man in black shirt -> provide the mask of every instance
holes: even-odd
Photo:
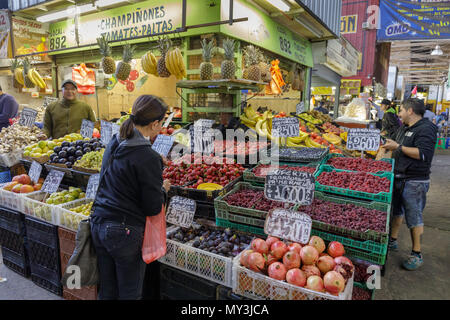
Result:
[[[423,258],[421,254],[421,236],[423,232],[423,220],[422,215],[426,202],[426,194],[429,190],[430,178],[430,169],[434,153],[434,149],[437,138],[437,127],[427,119],[423,118],[425,111],[423,100],[409,98],[401,106],[399,116],[403,123],[394,140],[387,139],[383,147],[388,150],[392,150],[395,161],[395,179],[393,201],[393,218],[391,228],[391,236],[388,247],[392,250],[398,250],[397,238],[404,215],[407,225],[410,230],[413,248],[410,256],[402,265],[408,270],[415,270],[423,264]]]

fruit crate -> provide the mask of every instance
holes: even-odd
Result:
[[[232,258],[225,257],[218,254],[211,253],[194,247],[187,243],[183,243],[168,239],[166,241],[167,248],[165,256],[157,260],[161,263],[172,266],[176,268],[214,282],[227,286],[231,286],[232,264]],[[180,229],[178,228],[172,230],[169,234],[177,232]]]
[[[3,187],[7,185],[9,183],[2,183],[4,184],[0,184],[0,206],[1,206],[20,212],[24,211],[23,210],[23,199],[26,194],[16,193],[15,193],[11,191],[3,190]]]
[[[319,191],[315,191],[314,195],[314,199],[316,199],[339,204],[351,204],[369,209],[375,209],[386,213],[386,224],[384,233],[372,230],[368,230],[364,232],[341,227],[331,224],[316,220],[312,220],[312,228],[318,230],[335,234],[341,236],[352,238],[358,240],[369,240],[381,244],[387,244],[389,237],[389,227],[391,208],[391,204],[373,201],[369,202],[355,200],[343,197],[336,197],[325,194]],[[297,211],[301,206],[297,205],[296,208]]]
[[[384,266],[387,258],[387,254],[381,254],[370,252],[364,251],[350,247],[346,246],[348,247],[345,247],[346,255],[350,260],[359,259],[363,260],[382,266]]]
[[[231,288],[220,285],[217,288],[217,296],[216,300],[233,300],[237,301],[242,300],[250,300],[247,298],[233,293]]]
[[[27,278],[30,276],[30,267],[28,257],[25,250],[23,255],[20,254],[14,251],[10,250],[6,247],[2,246],[1,250],[2,252],[3,262],[5,266],[24,277]]]
[[[274,157],[278,156],[278,161],[287,162],[292,162],[299,163],[297,162],[310,163],[315,163],[320,164],[323,160],[329,153],[329,148],[324,148],[294,147],[290,147],[286,148],[280,147],[278,153],[272,154],[272,148],[269,153],[269,157]],[[305,155],[295,157],[295,155],[287,156],[283,154],[290,151],[296,151],[306,153]]]
[[[201,218],[213,220],[215,219],[215,206],[210,203],[206,202],[196,201],[196,211],[194,215],[194,218]]]
[[[0,228],[3,229],[7,230],[14,233],[18,235],[23,235],[25,231],[24,218],[24,217],[23,213],[12,210],[6,208],[0,207]]]
[[[233,259],[233,283],[232,288],[234,293],[238,294],[245,297],[256,300],[351,300],[353,288],[353,276],[349,279],[343,292],[338,296],[333,295],[326,293],[319,292],[290,284],[284,281],[276,280],[260,273],[257,273],[240,265],[240,257],[242,253]]]
[[[351,258],[352,263],[355,267],[355,274],[354,281],[355,285],[357,283],[364,287],[366,287],[366,283],[369,278],[372,274],[367,273],[367,268],[369,268],[369,266],[375,266],[379,268],[381,271],[382,267],[382,266],[366,261],[359,259],[355,258]]]
[[[330,164],[327,164],[328,160],[329,160],[334,157],[345,157],[344,155],[338,154],[334,154],[332,153],[326,156],[322,164],[325,166],[332,168],[333,170],[337,169],[340,170],[344,170],[353,171],[355,170],[345,169],[340,169],[336,168]],[[394,172],[395,160],[391,158],[383,158],[379,160],[374,160],[377,161],[381,161],[389,163],[392,167],[390,171],[381,171],[375,172],[373,173],[382,174],[386,172],[390,172],[392,173]]]
[[[241,224],[232,222],[225,219],[223,219],[216,217],[216,226],[221,227],[233,229],[239,231],[266,237],[267,235],[265,233],[263,228],[259,228],[254,226]]]
[[[243,174],[243,179],[245,182],[249,182],[256,186],[264,186],[265,184],[265,177],[256,176],[253,171],[259,167],[259,166],[264,165],[266,164],[259,161],[258,165],[253,168],[249,169],[246,169]],[[281,162],[277,164],[280,166],[287,165],[291,167],[315,167],[316,169],[314,173],[318,171],[319,165],[318,163],[299,163],[285,162]]]
[[[82,220],[89,218],[83,214],[71,211],[70,209],[95,201],[92,199],[84,198],[80,199],[74,201],[65,203],[55,207],[55,214],[59,223],[58,225],[73,231],[77,231],[79,224]]]
[[[11,173],[8,169],[7,171],[4,171],[0,172],[0,183],[7,183],[11,181]]]
[[[20,162],[22,158],[23,150],[21,149],[19,149],[8,153],[4,153],[0,154],[0,166],[9,167],[11,167]]]
[[[357,282],[354,282],[354,286],[352,294],[352,300],[361,300],[359,299],[355,299],[353,298],[356,290],[355,291],[355,287],[365,291],[369,292],[370,297],[371,298],[367,300],[374,300],[375,290],[371,290],[369,289],[364,285]]]
[[[318,177],[324,172],[329,172],[333,171],[338,172],[351,172],[353,171],[345,170],[333,169],[327,166],[321,166],[315,175],[316,182],[315,187],[315,191],[320,191],[342,195],[355,198],[362,199],[377,201],[385,203],[391,203],[393,190],[394,180],[394,174],[386,172],[382,174],[367,173],[369,174],[383,178],[387,178],[390,182],[390,192],[380,192],[376,194],[366,192],[331,186],[323,185],[317,182]]]
[[[27,215],[32,216],[52,224],[57,225],[59,224],[58,216],[57,215],[55,209],[57,206],[41,202],[49,195],[45,192],[41,191],[37,191],[26,195],[23,199],[22,204],[22,208],[23,206],[22,212]]]

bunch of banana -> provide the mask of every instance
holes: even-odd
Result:
[[[21,63],[16,59],[12,62],[11,69],[15,79],[19,84],[23,86],[24,85],[23,70]]]
[[[173,75],[179,80],[180,80],[187,76],[186,68],[183,59],[180,48],[175,48],[166,54],[165,63],[168,71]]]
[[[264,119],[249,105],[244,108],[244,114],[240,115],[241,122],[250,128],[255,129],[257,121]]]
[[[307,146],[303,143],[309,136],[308,134],[301,131],[300,130],[300,135],[297,137],[288,137],[286,140],[286,145],[289,147],[303,147]]]
[[[35,68],[31,68],[28,72],[28,74],[27,74],[30,79],[34,84],[42,89],[46,88],[46,84],[45,82]]]
[[[150,52],[148,52],[142,56],[141,61],[142,68],[144,72],[157,76],[158,76],[157,69],[157,60],[153,53],[149,51]]]
[[[347,137],[348,133],[346,131],[341,133],[340,134],[340,138],[345,141],[347,141]]]
[[[311,115],[306,113],[302,113],[298,116],[301,118],[305,120],[314,124],[322,124],[322,121],[318,119],[317,119]]]
[[[305,144],[307,147],[316,148],[326,148],[326,146],[320,144],[314,141],[308,136],[305,140]]]
[[[342,141],[342,139],[338,136],[332,133],[326,133],[321,136],[327,141],[334,145],[340,145]]]
[[[279,138],[272,137],[271,132],[271,124],[273,116],[272,112],[267,111],[266,110],[262,116],[258,116],[258,119],[255,126],[255,130],[258,134],[259,136],[266,137],[271,140],[273,140],[277,142],[278,143],[279,142]]]

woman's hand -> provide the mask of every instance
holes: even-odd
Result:
[[[171,185],[170,180],[167,179],[163,181],[163,186],[167,193],[168,192],[169,192]]]

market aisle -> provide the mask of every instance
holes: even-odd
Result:
[[[424,214],[424,233],[422,240],[422,251],[424,259],[424,265],[416,271],[407,271],[401,267],[401,263],[411,250],[411,243],[409,231],[404,223],[399,236],[399,252],[389,252],[386,272],[381,281],[381,290],[377,290],[375,294],[375,300],[385,300],[425,299],[429,300],[450,299],[450,279],[447,275],[450,262],[450,256],[448,250],[450,246],[450,211],[448,207],[448,196],[450,192],[450,149],[437,151],[433,161],[431,183],[427,198],[427,203]]]

